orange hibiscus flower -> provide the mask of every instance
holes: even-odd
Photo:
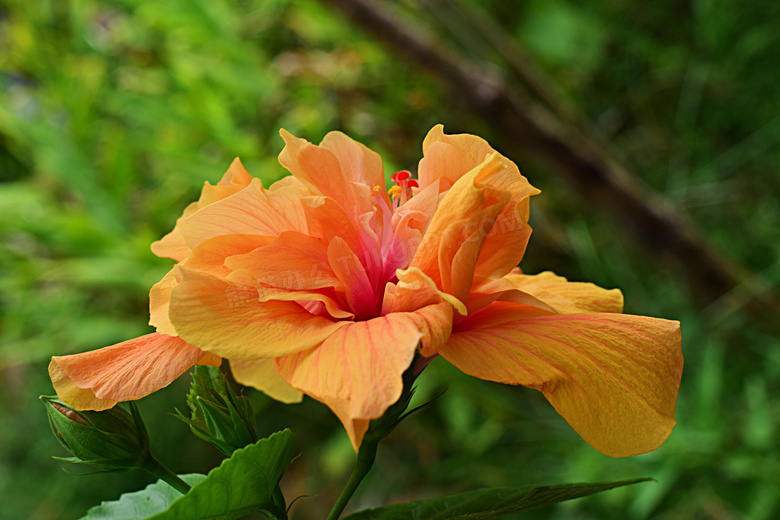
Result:
[[[205,185],[199,201],[188,207],[171,233],[152,245],[153,253],[179,262],[150,292],[150,322],[158,332],[95,351],[53,358],[49,370],[58,397],[78,409],[105,410],[120,401],[137,399],[166,385],[195,364],[217,364],[226,357],[237,380],[284,402],[298,401],[304,393],[328,405],[341,420],[355,448],[359,446],[371,419],[379,418],[402,394],[402,375],[418,352],[427,357],[439,355],[466,373],[479,378],[538,389],[589,444],[610,456],[627,456],[656,449],[671,433],[682,366],[679,322],[622,314],[622,293],[585,283],[572,283],[553,274],[526,275],[517,269],[531,232],[528,222],[530,197],[537,193],[514,164],[473,135],[445,135],[439,124],[425,138],[416,181],[406,171],[394,174],[395,186],[386,193],[381,157],[343,134],[333,131],[317,147],[282,130],[286,145],[278,159],[293,174],[265,188],[236,160],[217,186]]]

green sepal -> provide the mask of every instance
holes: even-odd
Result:
[[[468,492],[365,510],[347,516],[342,520],[407,520],[411,518],[418,520],[491,520],[501,518],[507,515],[539,508],[565,501],[583,497],[618,487],[653,480],[648,478],[640,478],[629,480],[602,483],[582,484],[570,484],[551,486],[542,486],[529,489],[511,488],[486,488]]]
[[[254,413],[250,401],[245,396],[237,396],[219,368],[207,366],[196,366],[192,376],[193,380],[187,400],[191,413],[191,418],[186,418],[177,410],[176,417],[188,424],[196,436],[211,443],[226,455],[230,455],[235,450],[257,441]]]

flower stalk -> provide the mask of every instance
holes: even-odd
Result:
[[[162,480],[181,493],[185,494],[191,489],[190,485],[179,477],[155,458],[151,456],[144,461],[144,463],[139,467],[159,479]]]
[[[423,358],[420,354],[416,354],[411,364],[402,375],[403,381],[403,389],[400,398],[378,419],[371,422],[358,451],[356,462],[350,477],[329,514],[326,520],[337,520],[363,480],[367,476],[374,464],[379,443],[392,432],[399,423],[418,408],[406,413],[414,393],[414,382],[430,360]],[[421,364],[421,359],[426,362]]]
[[[337,520],[344,510],[347,504],[354,494],[360,484],[370,471],[374,463],[379,442],[380,439],[369,439],[367,435],[358,451],[356,464],[348,481],[337,500],[326,520]]]

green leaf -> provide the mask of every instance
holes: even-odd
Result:
[[[229,520],[239,518],[251,512],[273,507],[272,493],[294,456],[295,436],[290,430],[284,430],[256,443],[235,451],[231,457],[225,460],[206,477],[196,474],[181,477],[194,486],[186,495],[182,495],[162,481],[152,484],[142,491],[123,495],[118,501],[104,503],[91,509],[82,520],[141,520],[145,519],[164,520],[189,519]]]
[[[630,480],[589,484],[571,484],[552,486],[543,486],[530,489],[504,488],[486,488],[458,494],[365,510],[350,515],[343,520],[407,520],[411,518],[418,520],[454,520],[458,519],[485,520],[500,518],[506,515],[550,505],[560,502],[586,496],[614,488],[650,480],[646,478]]]
[[[118,501],[104,502],[97,506],[91,508],[81,520],[132,520],[145,519],[167,510],[173,502],[183,498],[182,494],[163,481],[151,484],[141,491],[123,494]],[[188,474],[179,476],[189,484],[194,486],[207,478],[204,474]]]

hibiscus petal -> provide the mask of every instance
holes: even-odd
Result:
[[[255,249],[245,254],[232,256],[226,260],[225,265],[232,270],[246,269],[262,284],[282,289],[301,291],[332,287],[343,291],[343,283],[334,274],[328,261],[328,245],[326,241],[316,237],[288,231],[282,233],[269,245]]]
[[[325,239],[328,243],[336,237],[344,239],[352,251],[361,252],[362,242],[354,223],[341,205],[329,197],[321,196],[310,196],[303,200],[306,217],[310,235]]]
[[[533,229],[528,224],[530,204],[526,192],[513,190],[511,199],[491,224],[492,225],[483,242],[474,270],[474,283],[478,283],[482,280],[507,275],[520,261],[524,255]]]
[[[276,360],[280,375],[294,387],[330,407],[343,423],[355,450],[359,447],[370,420],[380,417],[400,396],[403,388],[402,374],[410,365],[419,342],[424,334],[418,329],[418,321],[406,313],[398,313],[365,321],[347,324],[326,338],[321,345],[294,355],[281,357]]]
[[[275,400],[288,404],[300,402],[303,397],[303,393],[289,385],[279,374],[273,359],[260,359],[248,361],[230,360],[230,369],[238,383],[256,388]]]
[[[355,141],[343,133],[335,131],[327,133],[320,146],[330,151],[337,159],[343,171],[351,177],[352,182],[359,182],[371,188],[375,186],[385,187],[385,181],[382,160],[378,154],[359,142]]]
[[[182,261],[181,265],[196,269],[220,276],[228,276],[231,270],[224,266],[226,258],[235,255],[243,254],[270,243],[275,238],[256,235],[227,235],[208,240],[189,253],[187,257]],[[176,275],[177,269],[173,268],[157,283],[153,286],[150,292],[150,317],[149,324],[155,327],[158,333],[174,336],[178,335],[168,317],[171,290],[179,283]]]
[[[619,289],[608,290],[586,282],[570,282],[565,278],[548,271],[535,275],[511,274],[506,277],[515,288],[540,300],[561,314],[576,313],[623,313],[623,295]],[[504,299],[511,300],[511,292]]]
[[[482,138],[469,134],[456,134],[448,135],[443,132],[443,125],[439,124],[431,129],[423,142],[423,159],[419,162],[418,173],[420,188],[424,188],[436,181],[440,181],[440,191],[446,191],[461,177],[483,162],[487,156],[496,151]]]
[[[307,232],[306,222],[299,191],[295,186],[272,191],[265,190],[259,179],[253,179],[249,185],[238,193],[214,203],[181,220],[178,225],[188,246],[193,249],[211,238],[227,235],[257,235],[276,236],[285,231]]]
[[[654,450],[666,440],[674,425],[675,407],[683,363],[679,322],[646,317],[615,314],[582,314],[552,315],[543,310],[507,302],[497,302],[457,324],[447,344],[440,352],[443,357],[466,373],[480,378],[510,384],[518,384],[540,390],[556,409],[589,444],[603,453],[616,457],[634,455]]]
[[[422,272],[419,268],[410,268],[403,271],[396,271],[399,281],[391,296],[387,298],[387,303],[383,306],[382,315],[394,312],[412,312],[429,305],[435,305],[445,301],[462,315],[467,315],[466,306],[459,300],[451,295],[440,291],[433,280]]]
[[[460,178],[444,197],[438,207],[410,266],[419,268],[443,290],[463,301],[467,299],[480,249],[498,215],[512,197],[510,192],[494,188],[482,182],[477,182],[478,178],[490,179],[499,177],[503,174],[512,174],[504,159],[497,154],[493,154],[467,174]]]
[[[472,293],[468,309],[473,312],[497,300],[514,302],[550,310],[558,314],[581,313],[621,313],[623,309],[623,295],[619,289],[608,290],[587,282],[570,282],[563,277],[549,271],[534,275],[528,275],[520,273],[512,273],[497,280],[493,280],[476,288]]]
[[[252,178],[245,169],[237,157],[217,185],[213,186],[206,182],[201,192],[200,200],[187,206],[180,220],[179,218],[174,229],[160,240],[151,245],[152,252],[156,255],[163,258],[171,258],[177,261],[183,260],[190,252],[190,248],[186,242],[179,226],[180,221],[206,206],[236,193],[251,183]]]
[[[191,250],[184,239],[179,225],[181,218],[176,221],[174,229],[159,240],[151,243],[151,251],[157,256],[161,258],[169,258],[180,261],[187,257]],[[189,205],[185,211],[193,206],[198,203],[194,203]]]
[[[341,283],[350,309],[358,319],[365,319],[372,316],[376,316],[380,309],[381,303],[377,301],[372,284],[364,267],[357,256],[342,238],[335,237],[328,246],[328,260],[334,275]]]
[[[231,273],[226,279],[229,283],[253,286],[258,290],[258,302],[281,301],[295,302],[303,307],[309,312],[315,315],[323,314],[314,310],[324,310],[330,317],[340,320],[353,320],[355,316],[348,309],[348,304],[342,294],[337,293],[331,288],[299,291],[295,290],[286,290],[263,285],[248,270],[238,270]]]
[[[251,252],[269,245],[276,240],[277,236],[253,235],[231,235],[216,236],[206,241],[195,248],[185,260],[181,262],[180,266],[205,272],[216,276],[225,277],[231,274],[232,270],[227,266],[228,260]]]
[[[464,208],[452,222],[466,217],[468,230],[462,238],[471,240],[467,243],[469,251],[463,251],[461,255],[466,262],[461,267],[471,280],[473,267],[473,280],[479,284],[486,279],[499,277],[508,273],[518,264],[524,253],[532,230],[527,224],[529,215],[529,197],[539,193],[521,174],[514,163],[499,154],[483,139],[469,134],[445,135],[441,125],[437,125],[430,131],[423,144],[424,156],[420,163],[420,185],[422,189],[438,181],[441,190],[461,191],[465,189],[477,190],[484,185],[498,191],[507,192],[511,195],[498,214],[481,214],[478,220]],[[496,156],[501,167],[485,168],[490,156]],[[443,210],[455,213],[459,209],[453,203],[455,199],[450,197],[450,205],[456,207]],[[478,244],[478,259],[473,263],[470,258]],[[446,196],[440,206],[447,205]],[[442,273],[446,277],[447,269]]]
[[[177,336],[175,329],[169,319],[168,314],[171,290],[178,282],[172,268],[161,280],[154,285],[150,291],[150,317],[149,324],[155,327],[158,333],[170,336]]]
[[[60,399],[78,410],[102,410],[110,408],[118,402],[138,399],[166,386],[196,364],[209,364],[218,367],[222,360],[198,349],[178,338],[157,333],[153,333],[94,351],[74,355],[53,357],[49,367],[49,373],[55,389]]]
[[[280,131],[286,145],[279,156],[279,162],[304,184],[316,193],[327,196],[340,203],[356,224],[359,223],[359,216],[371,210],[372,186],[368,186],[361,177],[360,169],[357,173],[350,170],[355,167],[351,158],[346,158],[342,150],[337,150],[347,162],[343,165],[334,153],[324,147],[313,145],[307,141],[294,136],[285,130]],[[371,170],[373,166],[367,165],[365,169]]]
[[[261,295],[257,290],[264,290],[260,284],[238,283],[195,270],[181,267],[181,282],[172,290],[169,317],[176,330],[182,338],[201,349],[232,359],[245,360],[274,357],[289,354],[315,346],[345,323],[332,321],[322,317],[313,315],[296,303],[289,301],[261,301]]]

